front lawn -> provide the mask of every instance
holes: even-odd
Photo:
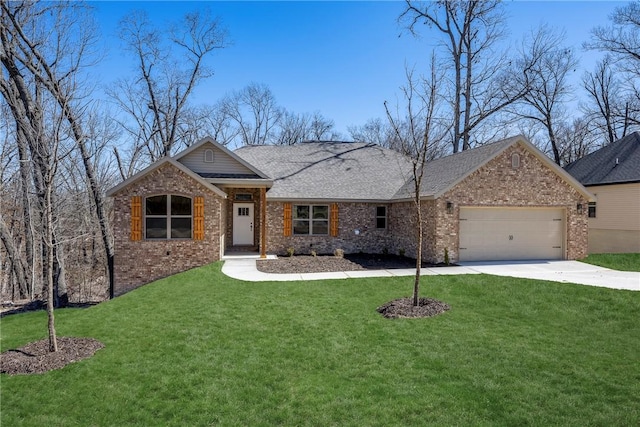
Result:
[[[640,272],[640,253],[623,253],[619,254],[615,253],[608,253],[604,254],[591,254],[581,260],[583,262],[615,270],[624,271],[631,271]]]
[[[424,277],[422,294],[451,304],[451,310],[435,318],[388,320],[378,314],[375,307],[411,293],[412,277],[304,282],[251,283],[237,281],[220,274],[220,262],[153,283],[116,299],[88,309],[69,309],[57,311],[57,329],[60,336],[85,336],[101,340],[106,346],[91,358],[42,375],[1,377],[1,426],[37,425],[80,426],[218,425],[229,426],[311,425],[315,426],[504,425],[638,425],[640,421],[640,292],[482,275]],[[45,312],[8,316],[1,320],[0,344],[3,351],[47,336]]]

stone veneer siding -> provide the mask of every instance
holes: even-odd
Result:
[[[318,254],[331,254],[337,249],[341,249],[346,253],[382,253],[386,250],[392,253],[393,249],[393,230],[389,220],[392,214],[393,206],[387,203],[338,203],[338,236],[334,237],[327,235],[292,235],[288,237],[284,236],[284,202],[268,201],[267,206],[267,252],[279,255],[285,255],[290,247],[294,248],[296,254],[308,254],[314,249]],[[376,210],[377,206],[387,206],[387,229],[376,229]],[[314,202],[315,205],[329,205],[334,202]],[[303,202],[290,202],[294,205],[312,204]],[[359,234],[355,235],[355,230],[359,230]]]
[[[172,165],[165,164],[117,193],[114,197],[114,244],[115,260],[114,271],[116,296],[122,294],[154,280],[207,264],[220,259],[221,235],[222,226],[225,222],[224,200],[211,190],[202,185]],[[131,211],[131,196],[141,196],[143,204],[143,229],[144,227],[144,201],[146,197],[163,194],[175,194],[193,198],[199,196],[204,197],[205,221],[204,240],[185,239],[144,240],[144,230],[142,240],[130,241]]]

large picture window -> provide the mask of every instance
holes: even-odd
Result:
[[[295,205],[293,208],[293,235],[329,235],[329,205]]]
[[[145,198],[145,239],[185,239],[192,238],[192,203],[191,198],[177,195],[159,195]]]

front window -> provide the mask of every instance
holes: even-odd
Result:
[[[293,234],[298,235],[328,235],[329,231],[329,205],[295,205],[293,211]]]
[[[589,202],[588,207],[588,217],[591,218],[596,218],[596,202]]]
[[[387,210],[386,206],[380,206],[376,207],[376,228],[381,229],[386,229],[387,227]]]
[[[160,195],[146,198],[145,209],[145,239],[187,239],[192,237],[192,207],[191,198],[182,196],[172,195]]]

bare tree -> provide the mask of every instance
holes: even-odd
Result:
[[[634,113],[640,114],[640,110],[634,111],[632,107],[634,101],[611,67],[610,59],[608,57],[598,63],[594,71],[585,73],[582,79],[583,86],[588,95],[588,101],[582,104],[582,108],[591,125],[592,131],[596,134],[605,136],[607,143],[611,143],[625,136],[633,126],[633,122],[640,123],[640,117],[634,117]]]
[[[335,124],[333,120],[325,117],[319,112],[315,111],[311,116],[310,123],[310,137],[304,139],[313,141],[334,140],[339,139],[340,135],[334,129]]]
[[[601,26],[597,27],[592,30],[592,41],[584,44],[587,48],[600,50],[611,53],[620,66],[624,71],[640,77],[640,1],[637,0],[624,6],[616,8],[611,17],[612,26]]]
[[[113,297],[113,245],[108,216],[104,204],[104,190],[98,181],[89,146],[84,120],[87,109],[84,99],[86,87],[80,79],[81,70],[87,65],[87,57],[91,57],[90,49],[95,37],[95,31],[87,7],[81,4],[59,2],[58,4],[31,7],[29,3],[11,8],[3,3],[3,11],[8,19],[8,30],[11,48],[15,50],[17,62],[31,74],[37,84],[42,86],[56,103],[65,122],[65,131],[71,136],[80,154],[99,224],[108,266],[111,293]],[[44,34],[36,32],[29,35],[28,31],[39,18],[48,14],[53,16],[50,31]],[[62,269],[60,277],[65,273]]]
[[[522,97],[528,88],[511,84],[512,62],[507,56],[496,52],[496,43],[504,37],[504,15],[499,0],[443,0],[422,2],[406,0],[406,7],[400,18],[409,20],[408,27],[413,34],[417,34],[420,24],[425,24],[441,33],[443,37],[441,43],[450,58],[442,63],[448,72],[450,106],[452,121],[452,147],[454,152],[471,148],[473,134],[487,119]]]
[[[426,78],[415,78],[412,70],[406,70],[407,84],[401,89],[405,104],[400,114],[400,109],[393,113],[385,101],[385,109],[389,123],[399,144],[397,148],[408,157],[411,163],[411,174],[409,178],[413,184],[412,198],[415,207],[416,225],[415,233],[416,245],[416,271],[413,290],[413,306],[419,306],[419,295],[422,259],[422,251],[424,230],[421,191],[424,174],[427,163],[438,151],[449,130],[448,126],[443,125],[442,120],[439,116],[441,96],[439,92],[440,88],[441,78],[436,72],[437,68],[435,56],[431,58],[430,75]]]
[[[226,96],[222,102],[222,111],[233,122],[239,136],[239,140],[235,145],[259,145],[268,144],[276,140],[276,126],[282,118],[284,111],[277,103],[274,95],[266,85],[257,83],[252,83],[239,91],[235,91]]]
[[[520,81],[521,86],[529,87],[517,107],[513,109],[513,114],[538,124],[543,128],[548,139],[554,160],[557,164],[561,164],[561,146],[557,135],[559,123],[563,121],[565,112],[564,103],[570,100],[571,90],[568,80],[570,73],[575,72],[578,62],[571,50],[561,45],[565,35],[557,32],[547,26],[542,26],[525,41],[523,48],[523,58],[529,65],[521,76],[513,76]]]
[[[223,48],[227,45],[227,33],[217,19],[211,17],[208,12],[199,11],[186,14],[182,20],[172,25],[167,33],[153,26],[145,12],[139,11],[128,15],[120,22],[120,35],[127,49],[136,60],[136,70],[130,79],[120,80],[110,94],[124,112],[127,118],[119,121],[134,143],[131,156],[139,156],[144,153],[150,162],[171,154],[175,146],[183,142],[184,135],[181,131],[185,119],[184,115],[188,100],[194,89],[200,81],[213,75],[212,70],[206,65],[206,61],[215,50]],[[118,153],[122,165],[122,156]]]
[[[619,125],[624,129],[623,134],[630,132],[630,126],[635,129],[640,128],[640,1],[634,1],[624,6],[616,8],[611,17],[612,24],[608,26],[600,26],[592,29],[592,40],[584,44],[586,48],[607,52],[607,56],[592,75],[586,78],[585,85],[594,101],[598,103],[605,101],[604,97],[608,96],[609,101],[616,97],[624,100],[622,105],[618,107]],[[608,89],[617,91],[616,95],[607,95],[602,92],[602,84],[609,84]],[[620,85],[615,82],[610,82],[610,68],[615,70]],[[610,141],[613,134],[612,129],[607,129],[607,136]],[[595,97],[590,88],[594,89],[598,95]]]
[[[581,117],[572,120],[571,122],[563,122],[559,124],[556,136],[561,143],[561,149],[560,153],[562,165],[566,165],[587,155],[597,147],[598,139],[591,131],[589,125],[589,120]]]
[[[370,119],[362,126],[349,126],[347,130],[351,139],[357,142],[367,142],[376,144],[387,148],[391,148],[393,137],[392,138],[393,132],[388,122],[389,121],[384,121],[380,118],[376,118]]]
[[[299,114],[283,110],[282,114],[276,124],[276,135],[274,143],[280,145],[291,145],[306,141],[320,141],[335,140],[340,138],[340,134],[333,130],[334,126],[333,120],[324,117],[319,111],[312,114]]]
[[[277,135],[275,140],[275,144],[280,145],[293,145],[301,142],[308,138],[310,125],[310,116],[306,114],[299,114],[287,111],[284,111],[279,120],[276,126],[277,130]]]
[[[224,113],[221,102],[213,105],[204,105],[192,107],[185,109],[180,139],[184,141],[185,145],[189,146],[205,137],[211,137],[218,143],[226,146],[232,143],[238,136],[238,131],[233,125],[232,119]]]

